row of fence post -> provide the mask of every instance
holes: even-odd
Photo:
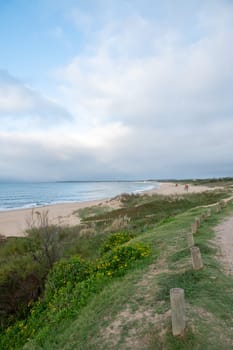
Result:
[[[184,289],[180,288],[172,288],[170,291],[171,316],[172,320],[172,330],[173,336],[184,336],[186,322],[185,321],[185,293]],[[211,216],[212,212],[211,208],[207,208],[207,210],[202,213],[201,217],[196,217],[195,222],[191,226],[191,232],[187,232],[187,243],[190,250],[193,270],[197,271],[203,268],[203,264],[201,254],[199,247],[195,246],[194,237],[198,230],[201,224],[201,221],[204,221]],[[221,202],[212,207],[215,208],[215,212],[219,213],[226,204],[226,202],[222,201]]]

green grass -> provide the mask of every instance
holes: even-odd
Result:
[[[215,258],[215,251],[208,246],[208,241],[213,235],[212,228],[228,211],[232,212],[232,208],[228,208],[218,216],[216,215],[203,225],[195,238],[203,249],[202,254],[205,265],[203,271],[193,272],[191,266],[184,240],[185,233],[198,211],[191,211],[179,216],[171,223],[166,224],[136,239],[151,243],[158,255],[157,259],[153,263],[155,267],[154,275],[150,272],[151,265],[142,264],[140,268],[135,269],[121,279],[114,282],[91,300],[91,303],[84,308],[74,322],[64,328],[64,332],[59,332],[59,336],[52,335],[44,345],[44,349],[125,349],[129,348],[154,349],[232,349],[231,334],[233,306],[233,290],[232,277],[225,276]],[[171,326],[170,317],[167,316],[169,308],[169,290],[174,287],[181,287],[185,289],[188,323],[185,338],[174,338],[171,334]],[[173,269],[160,273],[160,268],[178,262],[180,267],[175,273]],[[160,267],[159,258],[164,262]],[[161,336],[161,327],[165,334]],[[123,316],[127,309],[127,317]],[[51,339],[55,336],[56,342]],[[158,264],[158,275],[156,270]],[[112,333],[108,330],[112,328]]]
[[[138,198],[133,198],[129,204],[125,203],[125,211],[119,210],[108,213],[103,213],[97,217],[108,220],[126,212],[132,218],[127,232],[136,232],[136,237],[130,242],[148,244],[151,248],[151,255],[145,259],[134,263],[124,276],[103,280],[80,308],[60,319],[59,314],[55,312],[37,330],[35,321],[35,334],[29,334],[24,349],[78,349],[82,350],[101,349],[145,349],[149,350],[156,349],[204,349],[232,349],[233,305],[233,278],[224,274],[219,263],[216,259],[216,249],[211,242],[214,237],[213,227],[228,215],[232,215],[233,207],[231,203],[219,214],[215,213],[203,223],[194,238],[196,245],[200,247],[204,264],[204,269],[196,272],[192,271],[190,255],[187,245],[186,237],[196,216],[200,215],[204,209],[200,206],[213,203],[227,195],[223,192],[211,194],[188,195],[170,202],[168,198],[162,199],[157,197],[144,198],[141,206]],[[171,333],[169,290],[175,287],[185,288],[187,326],[184,338],[174,338]],[[95,236],[79,237],[75,240],[75,231],[66,231],[68,236],[72,237],[73,246],[66,251],[68,255],[79,252],[87,259],[93,260],[98,256],[100,248],[110,233],[97,226]],[[154,214],[153,218],[145,216]],[[23,347],[17,345],[15,349]]]

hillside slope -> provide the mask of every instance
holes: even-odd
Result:
[[[153,246],[154,255],[149,264],[139,266],[103,290],[100,294],[96,295],[71,324],[59,327],[55,334],[51,334],[44,344],[43,349],[199,349],[232,349],[233,345],[232,329],[233,325],[233,278],[224,274],[216,258],[216,251],[211,242],[214,234],[213,229],[217,223],[224,215],[232,213],[232,206],[218,216],[216,214],[203,224],[195,237],[196,244],[200,247],[204,263],[204,269],[197,272],[192,271],[189,251],[186,240],[186,235],[194,218],[201,213],[203,209],[194,209],[176,217],[170,223],[164,224],[155,230],[146,233],[138,239]],[[185,337],[181,339],[172,337],[171,330],[169,290],[174,287],[181,287],[185,289],[187,326]]]
[[[205,268],[196,272],[192,270],[190,254],[187,244],[187,235],[196,217],[201,215],[206,209],[205,205],[212,205],[213,201],[206,194],[200,202],[192,202],[191,208],[180,199],[176,200],[174,208],[170,205],[169,214],[153,224],[148,202],[141,206],[143,215],[140,215],[140,205],[134,203],[125,211],[130,215],[135,215],[135,219],[130,228],[130,232],[135,231],[137,235],[122,246],[139,245],[150,247],[150,255],[142,259],[136,260],[125,269],[123,273],[110,276],[102,275],[83,287],[85,293],[81,304],[76,301],[82,294],[77,294],[78,289],[66,285],[57,299],[47,302],[41,300],[38,314],[34,318],[33,313],[37,310],[35,306],[26,320],[20,321],[5,331],[0,340],[3,349],[6,343],[9,349],[89,349],[178,349],[232,349],[233,345],[232,329],[233,325],[233,277],[226,275],[218,261],[214,227],[226,217],[233,215],[233,206],[230,202],[219,214],[213,205],[212,215],[202,222],[201,226],[194,237],[196,245],[200,248]],[[169,295],[169,289],[176,287],[182,287],[185,291],[187,324],[184,338],[173,338],[171,330],[171,321]],[[102,220],[109,219],[109,214],[103,214]],[[153,201],[152,210],[157,206]],[[98,223],[102,219],[97,217]],[[166,210],[166,204],[162,210]],[[110,214],[116,216],[114,212]]]

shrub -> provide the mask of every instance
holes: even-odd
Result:
[[[37,228],[32,228],[28,233],[27,239],[28,251],[31,255],[33,259],[36,263],[40,264],[41,268],[44,272],[45,277],[48,272],[52,267],[55,262],[61,257],[63,252],[63,248],[60,241],[60,235],[61,229],[55,226],[48,226]]]
[[[75,316],[83,306],[87,304],[90,297],[103,289],[112,277],[124,274],[129,267],[137,260],[150,255],[150,246],[138,243],[136,244],[117,246],[105,254],[97,263],[95,268],[77,256],[55,263],[48,277],[46,288],[46,294],[43,299],[33,303],[27,319],[18,321],[13,325],[7,328],[0,338],[0,349],[19,349],[26,343],[27,339],[34,339],[38,345],[43,347],[43,343],[47,337],[51,329],[61,322],[64,318],[69,319]]]
[[[101,254],[107,253],[117,246],[125,243],[132,239],[135,235],[127,233],[128,232],[119,232],[112,235],[108,238],[104,244],[101,249]]]
[[[102,257],[98,262],[97,267],[97,271],[109,276],[117,275],[122,274],[123,271],[130,267],[131,263],[146,256],[150,255],[150,246],[140,243],[135,244],[121,246],[117,246],[102,256]]]
[[[114,219],[112,222],[106,229],[108,231],[114,232],[115,231],[125,229],[129,226],[130,218],[126,215],[122,216],[120,216]]]
[[[63,259],[56,263],[53,268],[49,273],[46,285],[46,297],[48,298],[54,294],[58,290],[69,285],[73,285],[86,279],[91,275],[92,269],[91,264],[83,260],[79,256],[75,256],[68,259]]]

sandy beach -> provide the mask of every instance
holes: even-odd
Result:
[[[108,206],[112,208],[119,208],[121,205],[120,200],[116,198],[117,199],[109,199],[86,202],[70,203],[58,204],[34,208],[34,212],[36,211],[40,212],[48,210],[49,220],[50,224],[73,226],[80,223],[80,218],[74,212],[82,208],[94,206]],[[7,237],[12,236],[24,236],[26,231],[29,227],[29,223],[32,216],[32,209],[20,209],[16,210],[4,211],[0,212],[0,234]],[[162,195],[175,195],[187,193],[197,193],[209,190],[215,189],[204,186],[193,186],[189,185],[188,192],[183,185],[179,184],[177,187],[174,183],[161,183],[159,188],[157,188],[143,193],[151,195],[156,193]]]

